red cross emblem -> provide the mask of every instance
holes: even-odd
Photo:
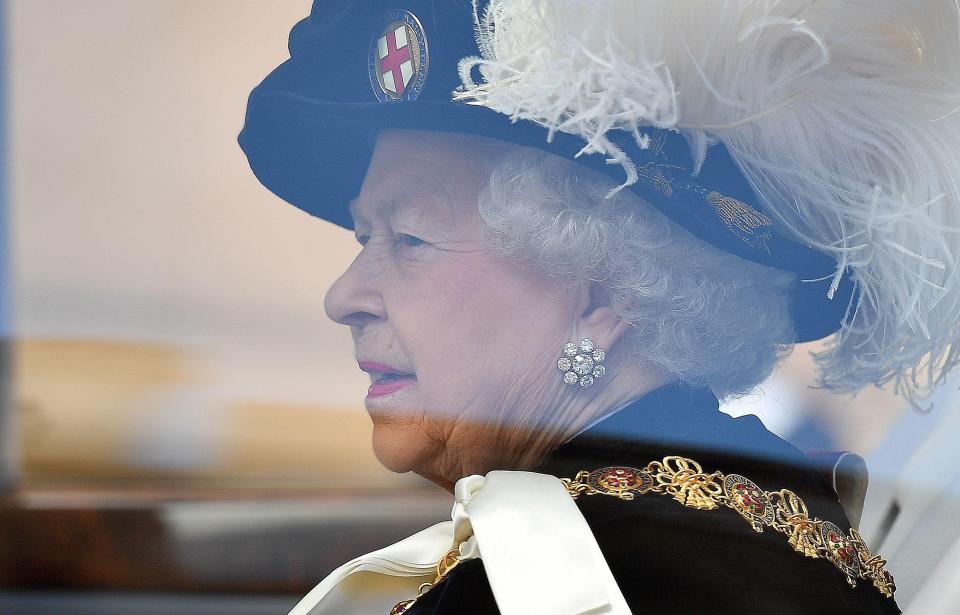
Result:
[[[409,41],[406,25],[401,25],[388,32],[378,40],[378,52],[382,79],[386,90],[401,97],[406,86],[413,74],[413,63],[411,57]]]
[[[387,16],[385,25],[374,38],[371,44],[370,55],[370,79],[375,93],[382,102],[414,99],[419,95],[425,80],[428,61],[426,37],[421,24],[414,15],[406,11],[397,10],[390,12]]]

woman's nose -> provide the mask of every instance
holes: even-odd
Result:
[[[338,278],[327,292],[324,303],[327,316],[335,322],[353,327],[363,325],[369,322],[386,317],[382,296],[379,288],[380,268],[365,248],[354,260],[345,272]]]

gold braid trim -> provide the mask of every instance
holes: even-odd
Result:
[[[733,509],[759,533],[768,527],[787,536],[789,545],[806,557],[828,559],[845,575],[849,584],[854,588],[858,579],[869,581],[886,597],[892,597],[896,589],[893,577],[885,568],[885,560],[870,553],[858,531],[852,528],[848,534],[835,524],[810,517],[806,504],[793,492],[785,489],[774,492],[764,491],[752,481],[738,474],[705,473],[698,462],[683,457],[669,456],[660,461],[653,461],[642,469],[627,467],[607,467],[592,471],[581,471],[572,479],[560,479],[574,499],[582,495],[606,495],[629,501],[640,495],[651,493],[668,495],[685,506],[702,510],[713,510],[723,507]]]
[[[755,248],[766,248],[766,242],[771,236],[770,228],[774,224],[771,219],[742,201],[721,194],[712,190],[705,198],[714,208],[717,215],[725,226],[747,244]]]

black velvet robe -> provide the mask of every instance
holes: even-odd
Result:
[[[884,597],[868,581],[858,580],[856,588],[850,588],[844,575],[827,559],[806,558],[792,549],[784,535],[769,528],[758,534],[733,509],[699,510],[686,507],[665,495],[645,494],[630,502],[602,495],[581,496],[577,501],[632,611],[637,614],[759,613],[784,615],[797,614],[900,613],[894,599]],[[767,491],[791,489],[806,502],[811,516],[835,523],[846,532],[850,525],[831,485],[811,465],[803,453],[765,429],[756,417],[731,418],[719,411],[717,399],[708,391],[669,385],[647,395],[556,449],[536,471],[570,479],[579,471],[614,465],[641,468],[668,455],[681,455],[698,461],[706,472],[740,473]],[[446,579],[424,595],[407,611],[408,615],[490,615],[499,613],[481,560],[473,560],[457,566]]]

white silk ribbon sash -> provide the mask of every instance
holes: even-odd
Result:
[[[450,522],[439,523],[395,544],[350,561],[331,573],[296,605],[289,615],[316,615],[345,612],[343,603],[334,608],[333,591],[355,573],[368,572],[409,578],[409,585],[394,602],[415,597],[420,584],[433,581],[437,562],[452,548],[458,547],[462,561],[481,557],[501,615],[630,615],[630,611],[585,519],[559,479],[552,476],[527,472],[493,471],[485,477],[471,476],[459,480],[454,488],[455,501]]]
[[[427,528],[394,544],[354,559],[337,568],[300,600],[288,615],[316,615],[337,613],[341,615],[352,613],[367,615],[358,605],[350,606],[340,597],[331,593],[350,576],[365,572],[408,578],[410,583],[401,583],[396,596],[387,599],[388,606],[383,610],[383,615],[387,615],[391,606],[402,600],[415,597],[421,584],[434,581],[437,563],[451,548],[453,533],[453,522],[446,521]],[[364,579],[360,578],[356,582],[362,583]]]

